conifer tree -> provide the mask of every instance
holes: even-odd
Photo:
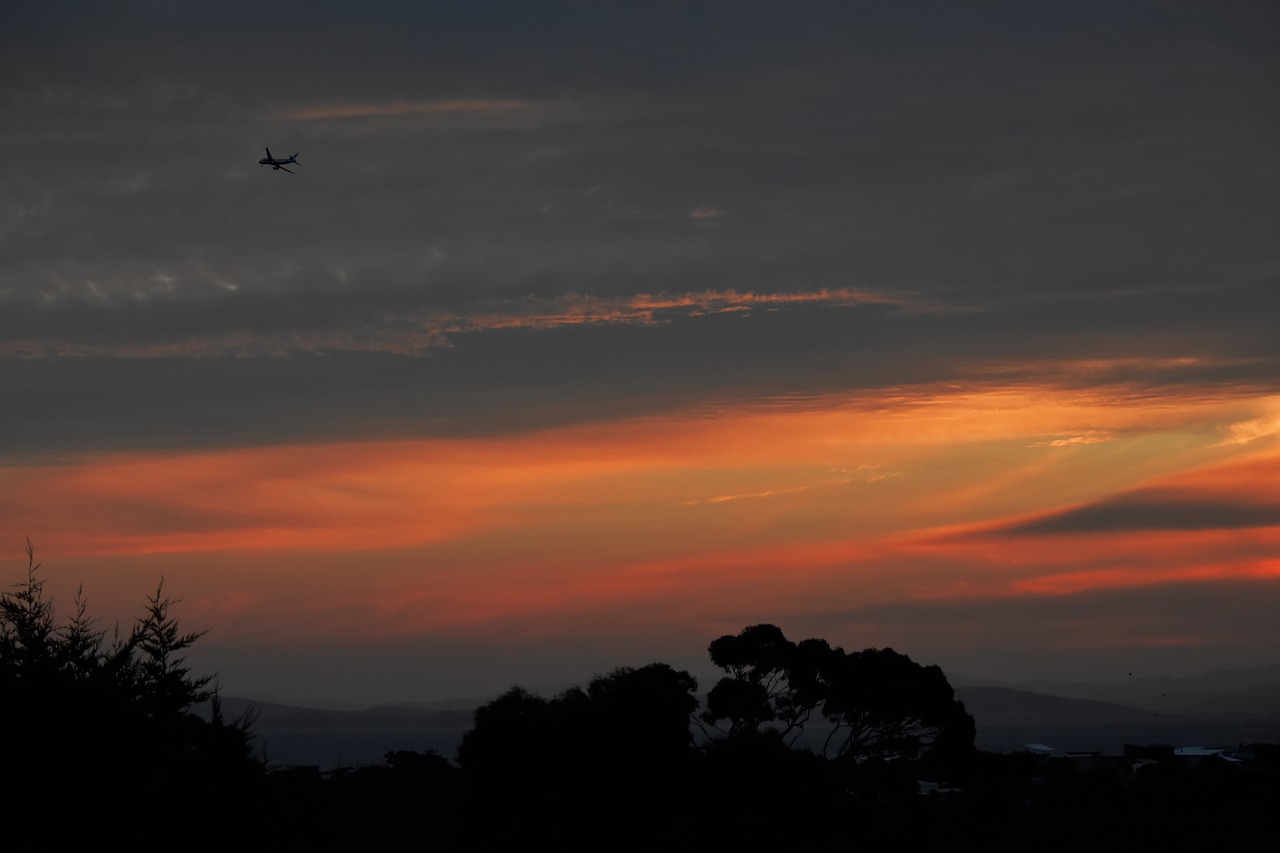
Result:
[[[83,591],[78,591],[69,618],[59,625],[54,602],[46,596],[33,548],[28,541],[26,578],[0,594],[0,751],[5,763],[0,792],[6,802],[25,808],[51,808],[59,802],[75,801],[98,816],[119,815],[121,807],[140,798],[159,803],[200,794],[206,801],[216,785],[261,774],[262,765],[251,757],[250,719],[224,720],[210,676],[194,676],[183,655],[205,632],[184,633],[169,610],[174,602],[164,595],[162,579],[144,612],[126,636],[117,627],[111,639],[90,615]],[[192,712],[197,705],[215,700],[209,719]]]

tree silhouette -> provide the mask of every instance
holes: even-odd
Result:
[[[100,818],[118,817],[124,804],[144,798],[154,804],[212,796],[222,784],[254,777],[262,768],[251,756],[248,716],[230,722],[224,719],[209,677],[192,677],[181,656],[202,634],[182,633],[169,611],[173,601],[163,596],[163,581],[147,602],[146,611],[126,637],[117,629],[110,640],[91,618],[82,592],[77,592],[74,609],[64,625],[56,622],[54,602],[46,597],[31,542],[27,543],[27,578],[0,596],[0,726],[6,768],[0,785],[10,802],[27,809],[48,808],[71,797]],[[214,699],[210,720],[191,713],[193,706]]]
[[[464,770],[483,779],[492,779],[499,776],[517,784],[546,773],[550,762],[554,761],[558,739],[551,702],[518,686],[510,689],[494,700],[476,709],[472,729],[465,733],[458,749],[458,762]]]
[[[213,676],[192,677],[182,654],[206,632],[180,633],[176,619],[168,614],[173,601],[163,596],[163,577],[154,595],[148,597],[145,615],[136,625],[129,641],[129,647],[136,651],[137,701],[144,712],[156,719],[169,718],[211,698],[215,693],[207,687]]]
[[[573,687],[548,700],[517,686],[476,710],[473,728],[464,735],[457,757],[467,783],[474,831],[488,843],[514,843],[525,837],[526,826],[546,821],[572,804],[579,832],[591,827],[603,832],[627,826],[633,841],[673,825],[673,817],[682,814],[678,803],[688,792],[689,766],[695,757],[690,728],[691,715],[697,706],[695,677],[659,662],[638,668],[623,667],[593,679],[585,688]],[[508,824],[498,827],[490,817],[498,809],[507,814]]]
[[[737,737],[775,723],[779,725],[779,734],[785,739],[801,730],[822,698],[817,671],[832,651],[824,640],[806,640],[799,644],[789,641],[780,629],[770,624],[758,624],[746,628],[737,635],[725,635],[710,643],[709,650],[712,662],[730,674],[714,685],[707,698],[707,708],[700,718],[711,726],[727,720],[729,736]]]
[[[685,757],[692,744],[690,720],[698,706],[696,679],[687,672],[676,670],[664,663],[654,663],[638,669],[623,667],[591,680],[586,692],[588,718],[593,729],[593,738],[609,743],[620,758],[634,766],[664,766]]]
[[[818,638],[792,643],[774,624],[749,626],[737,635],[725,635],[710,643],[709,652],[713,662],[729,673],[712,688],[701,720],[720,729],[727,739],[742,738],[768,728],[793,742],[816,712],[827,721],[821,752],[835,762],[852,765],[874,757],[918,758],[935,745],[942,744],[950,751],[972,750],[973,724],[938,666],[922,666],[892,649],[870,649],[849,653]]]
[[[868,758],[919,757],[942,737],[952,739],[968,730],[970,749],[972,744],[973,723],[939,667],[918,665],[907,656],[888,648],[845,653],[836,648],[819,667],[818,676],[825,689],[821,710],[824,717],[834,725],[823,750],[840,761],[857,761]]]
[[[654,663],[637,669],[624,667],[594,678],[586,689],[571,687],[549,700],[516,686],[476,710],[473,728],[465,734],[458,750],[459,764],[470,774],[545,784],[621,772],[630,776],[683,759],[691,748],[690,715],[697,709],[696,679],[687,672],[675,670],[666,664]]]

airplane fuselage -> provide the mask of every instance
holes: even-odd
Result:
[[[286,158],[274,158],[270,153],[269,149],[266,149],[267,156],[258,161],[260,165],[269,165],[275,170],[283,170],[289,172],[289,170],[283,167],[290,164],[297,164],[297,160],[298,152]]]

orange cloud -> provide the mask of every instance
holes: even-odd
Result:
[[[293,608],[293,629],[383,636],[517,619],[551,630],[562,620],[590,620],[605,612],[627,619],[705,619],[714,613],[804,612],[856,603],[993,599],[1231,578],[1270,584],[1277,576],[1280,528],[1019,530],[1033,520],[1133,495],[1266,504],[1280,469],[1280,453],[1268,443],[1222,444],[1225,430],[1270,408],[1270,398],[1150,398],[1113,405],[1125,391],[1098,389],[1089,397],[1049,387],[920,386],[857,396],[779,400],[769,405],[701,410],[496,437],[307,445],[196,452],[105,454],[56,465],[8,466],[0,510],[15,538],[29,533],[47,560],[108,561],[152,555],[192,568],[183,593],[243,629],[270,632],[282,606]],[[1109,442],[1037,447],[1048,436],[1091,434],[1111,435]]]

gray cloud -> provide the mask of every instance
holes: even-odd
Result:
[[[1193,493],[1162,489],[1143,489],[1005,528],[1002,532],[1013,534],[1044,534],[1118,532],[1133,530],[1203,530],[1280,526],[1280,503],[1263,503],[1219,497],[1207,497]]]
[[[1117,365],[1112,379],[1154,387],[1188,383],[1274,385],[1280,187],[1272,153],[1280,147],[1272,7],[1267,4],[1011,3],[964,9],[953,4],[819,3],[799,15],[779,4],[462,3],[114,5],[109,16],[90,3],[67,15],[33,3],[6,4],[0,82],[0,351],[68,362],[3,362],[6,393],[46,405],[3,429],[12,442],[78,443],[272,440],[349,430],[353,419],[401,435],[449,424],[530,423],[741,393],[766,395],[978,376],[985,365],[1076,358],[1200,359],[1175,369]],[[425,358],[393,359],[388,353],[420,352],[431,317],[529,311],[579,295],[617,300],[640,294],[813,292],[860,287],[928,310],[806,304],[732,319],[672,317],[658,327],[488,331],[432,337]],[[263,146],[302,156],[296,176],[255,165]]]
[[[238,444],[370,435],[381,437],[485,433],[601,418],[710,401],[844,392],[947,381],[1093,383],[1120,387],[1137,396],[1176,393],[1180,385],[1197,393],[1275,393],[1278,359],[1264,318],[1215,314],[1216,297],[1205,295],[1201,319],[1136,348],[1120,324],[1082,354],[1077,334],[1094,332],[1085,317],[1073,328],[1056,303],[966,313],[914,311],[890,304],[837,305],[819,302],[698,316],[691,308],[662,312],[654,323],[609,322],[538,329],[482,329],[446,335],[450,346],[429,346],[407,356],[398,348],[424,342],[415,332],[433,307],[406,291],[394,308],[331,296],[315,305],[271,294],[209,291],[201,304],[158,298],[104,309],[90,303],[51,314],[34,310],[8,328],[9,340],[68,341],[109,350],[129,344],[169,348],[167,356],[0,358],[0,394],[25,402],[19,415],[0,421],[0,442],[7,448]],[[1052,359],[1131,357],[1138,358],[1085,376],[1059,375]],[[1152,357],[1179,358],[1191,352],[1226,353],[1244,360],[1154,363]],[[516,320],[529,310],[552,310],[556,303],[489,303],[484,310],[508,309]],[[1216,330],[1193,348],[1188,343],[1201,323]],[[236,357],[232,352],[256,348],[265,354]]]

